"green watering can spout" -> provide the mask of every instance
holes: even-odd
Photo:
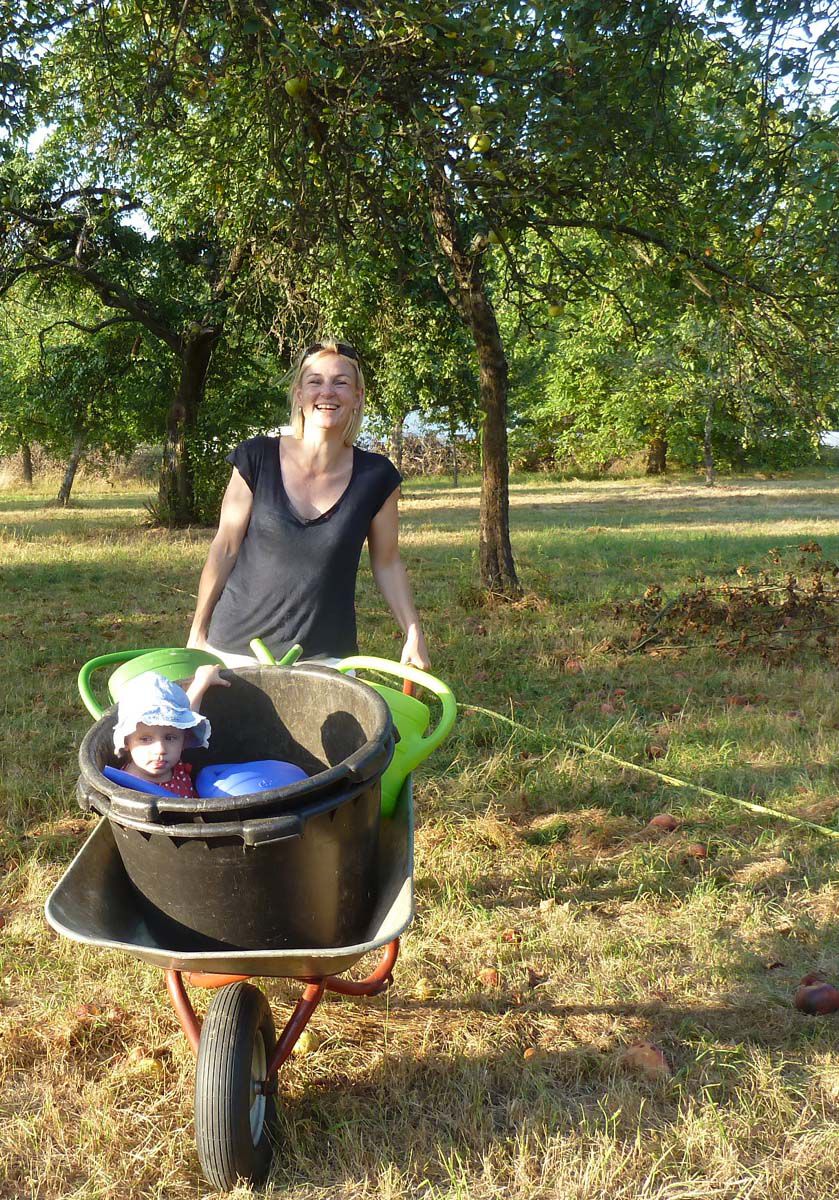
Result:
[[[341,661],[336,669],[344,673],[361,669],[368,669],[409,681],[437,695],[442,705],[441,716],[435,728],[428,732],[431,716],[429,707],[416,697],[379,683],[368,684],[383,696],[390,709],[393,721],[400,735],[392,761],[382,776],[381,785],[383,815],[392,815],[405,778],[440,745],[453,727],[457,709],[455,698],[447,685],[426,672],[412,666],[370,656],[352,656]]]

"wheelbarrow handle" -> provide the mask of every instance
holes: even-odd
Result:
[[[447,684],[428,673],[410,664],[403,664],[373,656],[357,655],[343,659],[336,668],[343,673],[359,669],[368,669],[405,680],[405,694],[411,694],[406,687],[410,684],[424,688],[436,695],[442,703],[442,711],[437,726],[423,737],[427,755],[441,743],[453,727],[457,713],[456,700]]]
[[[145,649],[117,651],[95,657],[84,664],[79,672],[78,679],[78,688],[83,703],[90,714],[97,720],[102,716],[104,709],[93,694],[91,683],[91,678],[94,672],[101,668],[129,661],[148,653],[152,652],[150,648]]]
[[[248,645],[260,663],[267,665],[291,666],[301,656],[303,647],[299,644],[295,644],[287,650],[280,660],[276,660],[274,655],[261,638],[253,638]]]

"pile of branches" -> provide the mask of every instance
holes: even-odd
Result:
[[[797,547],[799,554],[794,568],[785,565],[780,549],[769,550],[767,567],[737,566],[737,582],[712,583],[705,578],[697,580],[693,588],[669,599],[657,583],[648,587],[641,600],[621,603],[613,607],[614,616],[637,622],[625,642],[612,638],[611,647],[623,653],[677,651],[708,645],[731,658],[753,653],[772,663],[787,662],[807,651],[814,651],[839,665],[839,564],[826,559],[818,542],[807,542]]]

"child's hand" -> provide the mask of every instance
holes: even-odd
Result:
[[[221,667],[217,664],[206,664],[197,668],[194,676],[193,683],[204,692],[211,686],[216,686],[229,687],[231,681],[221,678],[220,673]]]
[[[212,686],[230,687],[230,681],[220,677],[220,667],[216,664],[206,664],[198,667],[193,678],[185,689],[192,709],[200,712],[200,705],[207,690]]]

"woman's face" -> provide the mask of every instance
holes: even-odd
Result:
[[[306,424],[326,430],[335,429],[343,431],[362,401],[356,368],[351,360],[331,351],[321,351],[312,356],[304,365],[298,389],[298,398]]]

